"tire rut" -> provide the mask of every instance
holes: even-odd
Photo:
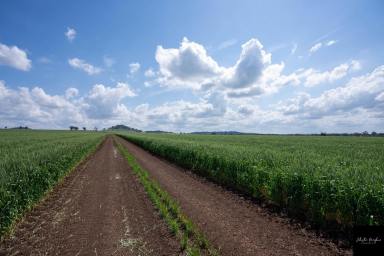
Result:
[[[171,235],[165,223],[160,217],[148,198],[143,188],[131,170],[126,161],[114,148],[112,136],[108,136],[101,146],[90,159],[80,166],[69,175],[44,200],[25,216],[16,227],[13,235],[3,241],[0,245],[0,255],[81,255],[180,255],[179,245],[175,238]]]

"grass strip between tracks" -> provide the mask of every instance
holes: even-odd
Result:
[[[127,149],[115,140],[113,141],[120,152],[126,159],[134,172],[138,177],[150,199],[159,212],[162,218],[164,219],[173,235],[175,235],[179,241],[181,249],[186,251],[187,255],[218,255],[218,252],[210,245],[208,241],[187,216],[182,213],[179,205],[167,192],[163,190],[157,182],[150,178],[148,172],[139,165],[134,156],[129,153]]]

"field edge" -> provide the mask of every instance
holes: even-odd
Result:
[[[55,187],[61,184],[65,179],[69,175],[79,168],[80,168],[87,163],[88,159],[92,157],[92,155],[100,149],[105,141],[108,135],[104,135],[97,144],[90,148],[89,152],[88,152],[78,161],[71,167],[59,178],[57,182],[44,192],[44,194],[37,200],[26,206],[22,213],[18,214],[8,226],[2,231],[0,231],[0,243],[5,239],[11,237],[17,224],[21,222],[29,212],[46,200],[51,194]]]

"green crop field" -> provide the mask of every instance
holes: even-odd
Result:
[[[89,132],[49,131],[30,131],[8,130],[0,130],[0,235],[7,231],[14,220],[20,216],[27,208],[32,206],[36,202],[64,176],[83,158],[95,148],[101,140],[104,135],[103,133]]]
[[[372,137],[275,136],[237,135],[183,135],[161,134],[126,134],[119,135],[154,153],[170,160],[218,183],[237,190],[252,197],[266,200],[282,208],[287,209],[289,213],[304,217],[317,226],[324,227],[331,224],[348,229],[354,225],[384,225],[384,138]]]

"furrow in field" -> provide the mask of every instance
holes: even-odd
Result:
[[[17,226],[13,236],[3,241],[0,246],[0,252],[6,255],[179,255],[180,251],[178,243],[168,230],[164,222],[157,213],[147,196],[144,189],[130,169],[125,160],[114,147],[112,138],[108,137],[101,147],[87,162],[72,173],[39,205],[30,212]]]

